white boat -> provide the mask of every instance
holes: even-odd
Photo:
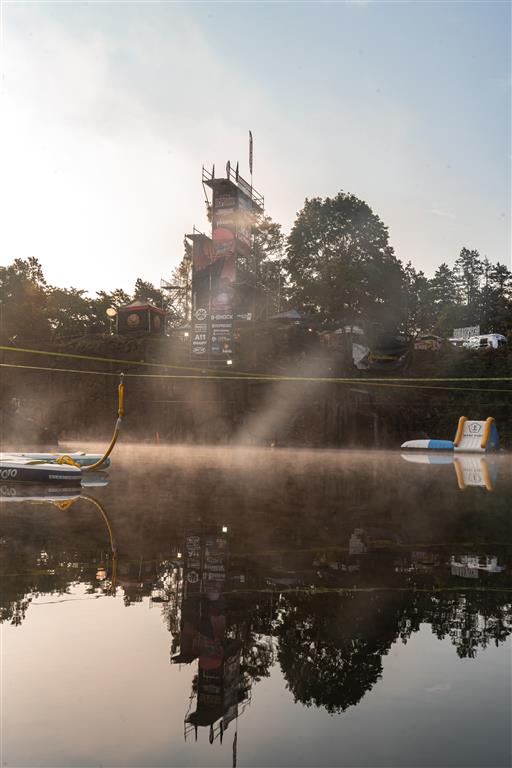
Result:
[[[61,453],[42,453],[20,452],[10,452],[6,453],[0,453],[0,462],[5,456],[19,458],[27,458],[36,461],[55,462],[64,457],[69,457],[80,466],[89,466],[98,462],[102,458],[102,454],[88,454],[84,452]],[[108,458],[102,462],[101,468],[104,469],[110,465],[110,459]]]
[[[78,467],[67,464],[61,464],[46,462],[25,457],[4,454],[0,455],[0,483],[22,482],[59,484],[63,483],[72,484],[81,484],[82,470]]]

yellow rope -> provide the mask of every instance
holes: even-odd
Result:
[[[113,449],[117,441],[122,423],[122,419],[124,412],[124,385],[123,381],[124,377],[124,373],[120,373],[120,381],[118,387],[118,416],[115,427],[113,436],[109,445],[104,455],[96,462],[94,464],[82,467],[82,471],[88,471],[96,469],[102,465],[109,456]]]
[[[138,378],[167,379],[180,380],[234,380],[262,382],[315,383],[350,384],[356,384],[360,387],[373,386],[395,387],[399,388],[473,392],[490,392],[512,394],[512,390],[503,388],[487,388],[423,385],[415,383],[424,381],[455,382],[476,382],[483,381],[512,382],[512,377],[482,378],[423,378],[379,379],[375,378],[369,379],[331,377],[302,377],[282,376],[278,378],[255,374],[242,376],[203,374],[158,374],[126,373],[125,377]],[[42,371],[105,376],[118,376],[117,373],[106,371],[97,371],[16,364],[0,363],[0,367]]]
[[[153,363],[140,360],[139,361],[77,354],[0,345],[0,351],[23,353],[92,361],[178,370],[198,371],[198,366],[188,366],[160,363]],[[224,372],[221,378],[232,379],[244,378],[294,381],[339,382],[368,383],[366,379],[359,377],[318,377],[284,376],[280,374],[261,372],[246,372],[234,370],[228,375],[225,368],[213,368],[209,370]],[[512,376],[507,377],[372,377],[372,382],[415,382],[419,381],[430,382],[494,381],[512,382]],[[47,370],[60,370],[50,368]],[[219,378],[212,375],[211,378]],[[106,372],[111,375],[118,375]]]

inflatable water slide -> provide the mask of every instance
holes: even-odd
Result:
[[[407,450],[438,451],[453,451],[457,453],[485,453],[497,451],[499,447],[499,437],[494,418],[489,417],[484,421],[469,420],[466,416],[460,416],[454,440],[426,439],[406,441],[400,448]]]

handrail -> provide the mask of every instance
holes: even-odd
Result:
[[[238,174],[229,166],[226,170],[227,174],[226,177],[219,177],[219,181],[223,179],[227,180],[235,184],[244,194],[250,198],[255,205],[263,211],[264,207],[264,197],[262,194],[255,190],[251,183],[247,182],[240,174]],[[214,175],[203,166],[202,171],[202,182],[211,186],[213,182],[218,179]]]

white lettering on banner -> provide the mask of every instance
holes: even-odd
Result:
[[[453,338],[460,339],[468,339],[474,336],[480,336],[480,327],[478,324],[477,326],[473,326],[454,329],[453,334]]]
[[[0,471],[0,477],[4,480],[17,477],[18,471],[16,468],[5,468]]]

